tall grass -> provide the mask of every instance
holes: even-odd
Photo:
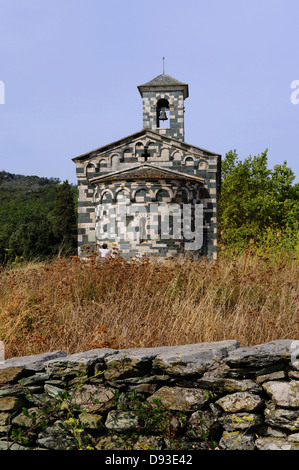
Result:
[[[291,258],[271,259],[246,252],[234,258],[222,256],[217,262],[185,260],[181,261],[169,260],[160,261],[154,258],[129,262],[117,257],[106,263],[101,263],[92,257],[86,262],[75,257],[57,259],[48,263],[29,263],[11,268],[3,268],[0,274],[0,338],[5,344],[5,358],[39,353],[61,349],[70,353],[105,347],[118,348],[162,346],[232,339],[239,340],[241,347],[284,338],[295,339],[299,337],[298,299],[298,262]]]

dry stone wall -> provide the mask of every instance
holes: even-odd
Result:
[[[299,450],[299,363],[298,359],[299,341],[281,340],[242,349],[236,340],[219,342],[167,347],[130,349],[126,350],[98,349],[71,355],[58,351],[40,355],[9,359],[0,365],[0,449],[68,449],[89,448],[99,450],[206,450],[215,448],[222,450]]]

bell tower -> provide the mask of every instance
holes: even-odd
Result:
[[[185,137],[184,126],[184,100],[189,96],[188,85],[177,80],[163,73],[152,80],[142,85],[137,86],[143,101],[143,128],[148,129],[166,136],[175,138],[183,142]]]

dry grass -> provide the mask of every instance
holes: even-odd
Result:
[[[160,346],[235,339],[243,346],[257,344],[282,338],[297,339],[299,322],[298,313],[298,262],[293,259],[274,261],[247,254],[233,260],[221,259],[216,262],[186,260],[182,262],[171,260],[161,262],[146,259],[129,263],[117,258],[103,265],[91,258],[87,263],[76,258],[68,259],[57,259],[47,264],[32,263],[9,269],[3,269],[0,274],[0,340],[4,341],[6,358],[57,350],[63,350],[70,353],[105,347],[119,348]]]

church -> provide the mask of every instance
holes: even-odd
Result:
[[[142,130],[72,159],[76,165],[76,173],[78,184],[78,256],[84,256],[84,247],[88,246],[94,249],[105,242],[111,250],[116,249],[124,258],[133,258],[144,255],[165,257],[190,256],[194,258],[207,257],[212,260],[217,258],[217,210],[220,188],[221,155],[185,142],[184,117],[185,110],[184,102],[189,96],[189,85],[171,77],[164,73],[137,87],[142,100],[143,126]]]

